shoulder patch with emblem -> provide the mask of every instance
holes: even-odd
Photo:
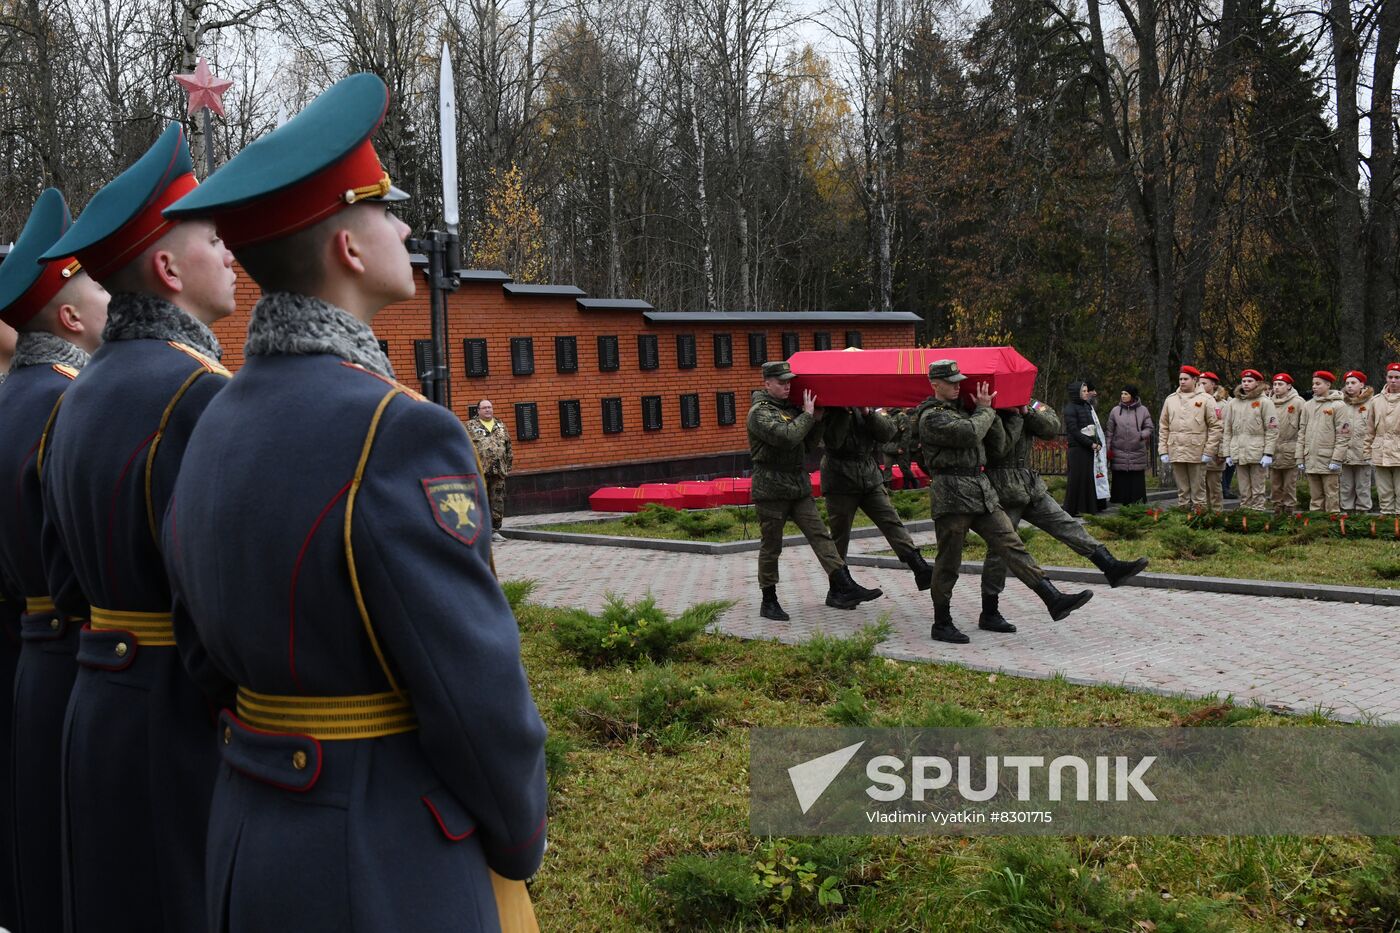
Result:
[[[184,353],[194,359],[209,372],[229,377],[233,374],[224,367],[217,361],[192,347],[177,341],[167,341],[168,345]]]
[[[53,370],[71,381],[77,377],[79,370],[69,365],[60,363],[55,363],[51,365]]]
[[[421,479],[421,484],[436,522],[442,530],[463,543],[470,546],[476,541],[486,514],[481,507],[482,499],[478,474],[461,474]]]
[[[1252,402],[1252,408],[1259,408],[1261,405],[1260,401],[1257,401],[1257,400]]]
[[[357,370],[375,378],[386,384],[396,388],[409,397],[417,401],[428,402],[427,398],[419,392],[391,378],[375,372],[359,364],[348,361],[342,361],[341,365],[351,369]]]

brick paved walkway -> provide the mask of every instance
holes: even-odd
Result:
[[[976,576],[963,576],[954,596],[954,616],[973,641],[964,647],[933,642],[928,638],[932,607],[927,594],[918,592],[908,571],[865,567],[852,568],[859,583],[884,588],[885,597],[848,612],[824,606],[827,582],[809,549],[788,547],[782,556],[779,596],[793,621],[778,624],[759,617],[754,553],[714,556],[515,540],[497,546],[496,563],[502,578],[531,577],[539,581],[534,598],[546,604],[597,609],[609,591],[635,598],[651,591],[664,609],[675,612],[704,599],[735,598],[739,603],[721,618],[718,629],[734,636],[799,642],[818,631],[844,635],[888,612],[894,632],[880,653],[898,659],[960,663],[971,668],[1037,677],[1062,674],[1074,683],[1103,683],[1172,694],[1233,696],[1240,703],[1256,700],[1305,713],[1319,707],[1339,719],[1400,722],[1400,610],[1280,598],[1095,586],[1093,602],[1063,622],[1051,622],[1036,596],[1012,579],[1002,599],[1002,612],[1021,628],[1015,636],[978,631],[974,620],[980,607]],[[853,553],[887,547],[881,538],[852,542]],[[564,518],[541,516],[519,520],[520,525]],[[931,553],[931,533],[915,537]]]

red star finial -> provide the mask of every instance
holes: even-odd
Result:
[[[176,80],[188,92],[188,112],[191,116],[204,107],[221,116],[226,115],[221,102],[221,97],[232,85],[233,81],[213,77],[205,58],[201,56],[198,60],[194,73],[187,75],[175,75]]]

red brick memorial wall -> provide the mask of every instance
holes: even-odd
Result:
[[[784,358],[796,350],[841,349],[851,343],[868,348],[913,347],[915,315],[903,313],[657,313],[643,301],[591,299],[569,286],[518,286],[499,273],[466,272],[461,288],[449,297],[447,333],[452,409],[465,421],[482,398],[490,398],[512,433],[515,466],[509,482],[510,512],[523,512],[585,507],[588,494],[600,486],[743,474],[749,467],[744,421],[762,360]],[[429,293],[421,280],[416,298],[383,310],[372,323],[401,382],[420,389],[414,346],[426,354],[430,336]],[[240,273],[237,312],[214,328],[225,348],[224,364],[237,371],[250,313],[260,293],[251,279]]]

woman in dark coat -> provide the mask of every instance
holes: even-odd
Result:
[[[1112,501],[1121,504],[1146,502],[1145,472],[1151,464],[1151,443],[1154,426],[1150,413],[1141,403],[1138,388],[1131,384],[1124,387],[1120,396],[1120,403],[1111,412],[1105,429],[1107,450],[1111,468]]]
[[[1092,408],[1088,398],[1089,391],[1086,383],[1077,381],[1069,384],[1069,399],[1063,417],[1068,447],[1067,488],[1064,503],[1064,510],[1074,517],[1082,513],[1094,514],[1099,509],[1094,477],[1095,455],[1103,440],[1095,426]]]

